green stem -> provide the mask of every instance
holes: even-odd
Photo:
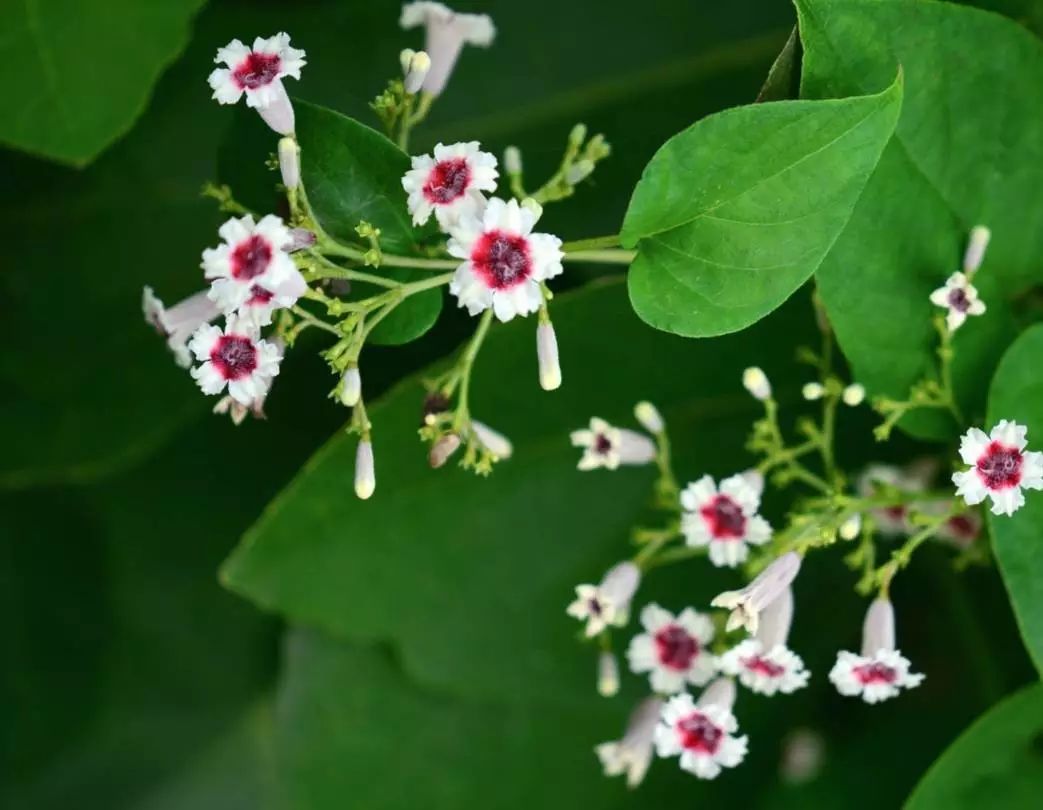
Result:
[[[575,252],[618,247],[620,244],[619,234],[609,236],[597,237],[578,240],[573,240],[562,244],[561,249],[566,253],[575,253]]]
[[[490,308],[484,312],[474,335],[461,358],[457,378],[460,383],[460,392],[458,408],[454,422],[454,429],[459,432],[470,419],[469,406],[469,391],[472,368],[476,358],[489,330],[494,312]]]
[[[617,264],[630,265],[637,255],[635,251],[616,249],[605,249],[601,250],[585,250],[566,253],[564,261],[609,264]]]
[[[302,307],[295,305],[290,310],[300,318],[302,322],[306,323],[310,326],[318,327],[339,337],[343,337],[341,331],[334,326],[316,317]]]

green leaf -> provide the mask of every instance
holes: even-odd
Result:
[[[757,97],[757,102],[763,102],[787,100],[799,97],[799,83],[802,48],[799,36],[799,30],[795,27],[786,42],[770,69],[767,77]]]
[[[707,337],[737,331],[753,323],[781,304],[814,272],[844,226],[892,131],[902,105],[901,76],[879,95],[817,102],[779,102],[740,107],[708,117],[668,141],[653,157],[636,188],[621,233],[622,244],[639,249],[629,275],[630,297],[639,316],[653,327],[690,337]]]
[[[0,38],[0,87],[4,87],[5,113],[0,119],[0,143],[78,167],[86,165],[128,129],[143,112],[155,81],[187,43],[189,23],[206,0],[153,0],[144,4],[133,0],[110,0],[104,3],[70,3],[59,0],[27,0],[5,6],[3,34]],[[208,92],[200,75],[200,94]]]
[[[1043,673],[1043,534],[1043,494],[1027,492],[1025,505],[1010,517],[988,515],[995,554],[1008,589],[1024,642],[1039,670]],[[987,429],[1002,419],[1009,419],[1027,426],[1030,450],[1043,448],[1043,380],[1039,373],[1043,360],[1043,325],[1037,325],[1024,332],[1005,354],[998,368],[990,390]]]
[[[301,147],[301,173],[310,203],[323,229],[341,241],[365,249],[354,229],[363,219],[381,230],[381,246],[391,254],[416,254],[417,240],[434,232],[433,222],[418,232],[412,226],[401,181],[410,164],[408,156],[381,134],[359,122],[324,107],[299,101],[295,102],[297,137]],[[242,109],[222,144],[219,161],[220,181],[229,185],[238,201],[262,214],[281,204],[273,190],[278,176],[266,170],[265,161],[274,150],[278,139],[251,109]],[[433,289],[408,298],[375,328],[370,339],[377,344],[403,344],[424,335],[437,321],[442,305],[442,291]],[[370,272],[406,282],[431,276],[429,271],[382,267]],[[351,298],[362,298],[379,291],[373,285],[355,284]]]
[[[984,385],[1014,332],[1012,309],[1016,296],[1041,278],[1039,257],[1043,251],[1043,198],[1037,193],[1043,182],[1043,45],[1011,21],[979,10],[942,3],[899,0],[797,0],[804,53],[803,95],[815,98],[863,92],[886,80],[899,62],[906,75],[907,92],[896,131],[852,217],[816,276],[841,346],[859,380],[873,393],[905,399],[911,385],[934,369],[937,338],[930,319],[938,310],[927,297],[959,268],[969,229],[978,223],[990,226],[994,235],[983,268],[974,280],[989,310],[960,329],[955,338],[954,382],[964,414],[973,418],[984,411]],[[947,414],[932,411],[902,424],[919,437],[951,438],[956,426]]]
[[[905,807],[909,810],[957,810],[986,807],[1003,808],[1025,808],[1037,806],[1043,789],[1043,685],[1036,684],[1004,700],[976,720],[938,759],[911,795]]]

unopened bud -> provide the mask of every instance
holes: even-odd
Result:
[[[578,148],[586,138],[587,134],[587,128],[585,124],[579,123],[571,129],[568,140],[570,144]]]
[[[449,433],[437,440],[430,450],[428,459],[431,467],[435,469],[442,467],[461,445],[461,439],[456,433]]]
[[[662,416],[656,407],[650,402],[646,401],[642,401],[635,406],[635,417],[642,426],[651,433],[655,434],[659,434],[663,432],[665,427]]]
[[[862,518],[861,514],[855,514],[842,523],[838,531],[839,536],[846,541],[851,541],[858,537],[861,531],[862,523]]]
[[[401,51],[399,56],[401,69],[403,75],[407,75],[412,60],[416,53],[413,49],[407,48]]]
[[[526,197],[520,204],[522,208],[532,213],[537,222],[541,217],[543,212],[543,206],[537,201],[531,197]]]
[[[355,492],[358,498],[365,500],[371,497],[375,489],[375,470],[373,449],[370,439],[361,439],[357,448],[355,466],[355,478],[354,482]]]
[[[284,186],[288,189],[294,189],[299,185],[300,174],[299,147],[294,137],[283,137],[278,144],[278,156],[281,175]]]
[[[991,237],[991,232],[988,227],[979,225],[974,227],[971,232],[963,263],[963,271],[968,274],[973,274],[980,268]]]
[[[560,387],[562,381],[557,340],[553,325],[549,321],[539,323],[537,327],[537,352],[540,384],[544,391],[553,391]]]
[[[726,677],[719,677],[710,683],[701,694],[697,702],[698,707],[718,706],[730,712],[736,700],[736,689],[733,679]]]
[[[361,394],[361,380],[360,373],[357,366],[352,365],[345,370],[342,376],[339,394],[339,398],[342,404],[347,407],[354,407],[359,401]]]
[[[761,369],[757,367],[749,367],[744,371],[742,379],[743,384],[747,391],[758,400],[764,401],[771,397],[771,388],[769,380]]]
[[[426,52],[422,51],[413,54],[406,69],[404,71],[404,79],[403,83],[406,94],[414,95],[419,92],[431,68],[431,60]]]
[[[820,383],[814,382],[809,382],[802,387],[802,396],[809,401],[814,401],[822,398],[825,392],[824,388]]]
[[[599,694],[604,697],[611,697],[617,694],[620,686],[619,669],[617,658],[614,654],[606,650],[600,653],[598,661],[598,670],[597,689]]]
[[[288,252],[293,252],[305,249],[311,247],[316,244],[317,238],[315,233],[305,228],[298,227],[290,229],[291,243],[284,249]]]
[[[509,175],[516,175],[522,173],[522,158],[520,150],[514,145],[506,147],[503,157],[505,170]]]
[[[486,450],[498,460],[507,460],[513,453],[513,446],[507,437],[483,423],[476,420],[472,420],[471,426],[476,438]]]
[[[594,170],[595,166],[592,160],[583,159],[578,161],[568,168],[565,175],[565,179],[568,184],[574,186],[578,184],[591,175]]]
[[[855,383],[848,386],[843,390],[842,397],[842,401],[847,405],[853,407],[860,405],[865,400],[866,392],[863,385]]]

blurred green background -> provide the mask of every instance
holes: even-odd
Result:
[[[922,689],[873,710],[837,697],[824,678],[836,648],[855,644],[862,607],[836,560],[810,566],[800,579],[794,644],[815,673],[813,688],[790,698],[743,699],[736,711],[752,748],[744,768],[704,785],[663,761],[636,794],[601,777],[592,747],[619,734],[641,684],[630,678],[622,696],[607,702],[594,693],[594,651],[580,647],[564,611],[574,583],[591,579],[624,553],[628,526],[642,515],[647,473],[579,476],[565,434],[595,413],[623,422],[636,399],[653,395],[675,427],[682,474],[730,472],[744,465],[743,436],[755,412],[738,387],[739,372],[753,361],[782,376],[806,332],[808,302],[801,296],[743,336],[698,343],[651,332],[630,313],[624,286],[574,270],[565,286],[594,285],[563,297],[556,311],[567,384],[558,397],[537,397],[530,325],[514,324],[491,342],[476,372],[479,416],[511,434],[520,453],[489,481],[427,471],[413,431],[420,407],[416,370],[449,353],[468,333],[469,321],[449,306],[436,330],[406,348],[369,350],[363,361],[369,397],[403,379],[379,409],[378,494],[356,521],[321,524],[324,557],[298,556],[292,524],[282,529],[280,553],[261,571],[233,558],[225,574],[231,586],[257,599],[321,579],[322,610],[339,609],[338,619],[309,621],[307,606],[287,623],[220,587],[216,570],[269,502],[345,420],[345,411],[325,397],[332,380],[307,341],[290,355],[268,401],[268,421],[235,427],[218,417],[140,317],[140,288],[150,283],[168,304],[200,287],[199,255],[225,217],[198,191],[221,175],[234,113],[211,102],[205,80],[218,45],[287,29],[310,62],[290,92],[373,124],[366,107],[419,35],[399,30],[397,2],[36,2],[6,6],[0,87],[17,102],[0,142],[44,152],[78,168],[11,150],[0,151],[4,254],[0,290],[7,340],[0,354],[0,615],[5,623],[0,692],[0,805],[15,808],[259,808],[660,807],[671,801],[727,800],[757,807],[896,807],[955,735],[985,709],[1033,677],[994,569],[952,575],[941,549],[925,554],[896,592],[903,649],[929,677]],[[520,2],[456,2],[457,8],[492,14],[500,33],[493,49],[466,51],[448,90],[413,145],[476,138],[497,155],[509,143],[521,146],[530,178],[553,172],[570,127],[579,120],[605,134],[615,150],[580,195],[549,210],[545,222],[566,240],[615,231],[643,166],[666,138],[707,113],[753,100],[794,23],[793,9],[781,0]],[[673,608],[702,604],[734,579],[692,565],[658,575],[643,594]],[[810,784],[788,785],[778,775],[784,734],[797,727],[814,729],[826,740],[823,770]],[[1043,22],[1038,3],[993,4],[1031,26]],[[353,499],[349,474],[326,482],[330,501]],[[854,467],[878,449],[857,437],[844,450]],[[54,102],[64,130],[41,113]],[[849,434],[868,437],[869,416]],[[786,504],[768,504],[777,521]]]

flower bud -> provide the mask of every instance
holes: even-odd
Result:
[[[534,215],[535,221],[537,221],[542,217],[543,207],[540,203],[531,197],[527,197],[519,204],[522,208],[529,211]]]
[[[858,537],[861,531],[862,523],[862,518],[861,514],[855,514],[842,523],[838,531],[840,538],[846,541],[851,541]]]
[[[354,487],[357,497],[363,500],[370,498],[375,490],[375,470],[373,448],[370,440],[365,438],[359,441],[356,454]]]
[[[963,262],[963,271],[970,276],[979,269],[982,262],[991,237],[991,230],[985,226],[979,225],[972,229]]]
[[[290,229],[292,241],[289,246],[284,249],[288,252],[293,252],[305,249],[311,247],[316,244],[317,238],[315,233],[305,228],[298,227]]]
[[[406,48],[401,50],[399,55],[401,70],[404,77],[409,71],[410,65],[414,56],[416,55],[416,51],[410,48]]]
[[[438,439],[432,447],[429,453],[429,463],[432,468],[436,469],[442,467],[461,445],[461,439],[456,433],[449,433]]]
[[[568,139],[570,144],[578,148],[586,138],[588,129],[584,123],[577,123],[570,132]]]
[[[515,146],[511,145],[506,148],[503,155],[504,167],[507,174],[512,175],[516,175],[521,174],[523,169],[521,151]]]
[[[578,161],[567,169],[565,175],[565,179],[567,184],[574,186],[579,184],[593,173],[595,165],[590,159],[583,159]]]
[[[287,136],[279,140],[278,147],[278,156],[281,175],[284,186],[288,189],[295,189],[299,185],[300,175],[299,146],[294,138]]]
[[[771,396],[771,388],[769,380],[761,369],[757,367],[749,367],[744,371],[742,379],[743,384],[747,391],[755,398],[762,401],[769,399]]]
[[[360,373],[356,365],[351,365],[343,373],[340,387],[339,398],[342,404],[347,407],[354,407],[359,401],[361,394],[361,380]]]
[[[641,572],[637,565],[630,561],[624,561],[612,567],[604,576],[599,586],[598,590],[610,604],[614,606],[617,618],[624,619],[629,610],[630,603],[641,581]]]
[[[809,382],[802,387],[802,396],[809,401],[814,401],[822,398],[825,392],[824,386],[817,382]]]
[[[537,327],[537,351],[540,386],[546,391],[553,391],[560,387],[562,380],[558,348],[555,331],[552,323],[548,321],[539,323]]]
[[[715,705],[730,711],[734,705],[736,697],[736,689],[733,679],[726,677],[719,677],[710,683],[704,690],[695,704],[700,707]]]
[[[413,95],[419,92],[431,68],[431,59],[425,51],[413,53],[408,65],[404,71],[404,89],[407,94]]]
[[[650,402],[646,401],[642,401],[635,406],[635,417],[642,426],[651,433],[655,434],[659,434],[663,432],[665,428],[664,421],[658,409]]]
[[[786,645],[794,611],[794,600],[791,587],[787,586],[778,596],[767,605],[761,613],[756,637],[761,643],[764,650],[768,651],[778,645]]]
[[[612,697],[618,693],[620,685],[618,660],[615,655],[609,651],[605,650],[600,653],[598,661],[598,672],[597,689],[599,694],[604,697]]]
[[[843,390],[842,397],[842,401],[847,405],[851,407],[855,407],[859,405],[865,400],[866,392],[863,385],[855,383],[848,386]]]
[[[513,453],[513,447],[508,438],[483,423],[472,419],[471,426],[476,438],[489,453],[499,460],[507,460]]]

